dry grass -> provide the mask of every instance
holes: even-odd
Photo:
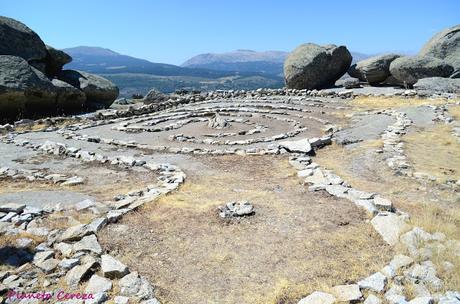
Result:
[[[414,168],[417,171],[426,173],[437,178],[439,182],[444,182],[447,180],[460,180],[460,146],[457,139],[451,135],[451,127],[446,125],[437,125],[429,129],[420,130],[410,133],[403,138],[406,145],[405,152]]]
[[[23,238],[28,238],[32,240],[33,241],[30,246],[31,249],[45,240],[45,238],[31,234],[24,232],[21,233],[13,235],[3,235],[0,239],[0,248],[6,247],[7,246],[11,246],[15,244],[16,240]]]
[[[363,97],[358,97],[352,100],[350,103],[354,107],[362,110],[367,109],[374,109],[397,108],[410,106],[431,105],[440,105],[448,103],[452,103],[455,101],[440,98],[438,99],[415,98],[411,97],[403,98],[405,97],[369,97],[361,96]]]
[[[348,148],[335,145],[323,149],[314,160],[320,164],[333,170],[345,180],[358,189],[372,192],[376,190],[386,197],[390,198],[397,207],[411,214],[411,225],[420,227],[431,233],[438,232],[444,233],[448,239],[458,240],[460,235],[460,203],[458,199],[458,194],[448,189],[439,188],[435,183],[420,183],[409,177],[395,176],[378,155],[374,153],[370,147],[379,147],[379,142],[365,142],[353,148]],[[442,146],[439,142],[443,142],[443,137],[433,135],[434,147],[420,144],[418,152],[415,147],[412,155],[421,156],[417,159],[419,167],[424,162],[429,162],[424,166],[435,171],[436,165],[443,163],[443,167],[452,167],[458,162],[458,157],[449,154],[452,150]],[[446,290],[460,290],[460,259],[450,247],[443,252],[435,252],[432,259],[437,267],[440,277],[444,280]],[[442,270],[444,261],[448,261],[454,264],[455,271],[449,273]],[[423,153],[429,153],[430,157],[425,157]],[[442,125],[441,130],[446,130]],[[410,294],[410,290],[406,291]]]
[[[14,235],[2,235],[0,238],[0,249],[11,251],[14,252],[16,247],[16,240],[23,238],[28,238],[32,240],[32,243],[26,248],[23,249],[30,252],[33,252],[33,249],[39,244],[46,240],[45,238],[24,232]],[[7,256],[0,256],[0,271],[12,270],[16,267],[3,263],[4,258],[7,258]]]
[[[456,121],[460,121],[460,106],[458,105],[453,105],[448,108],[449,115],[450,114]]]
[[[68,177],[75,176],[73,175],[85,177],[85,181],[82,185],[68,186],[61,186],[50,181],[36,181],[32,182],[21,180],[4,179],[0,180],[0,193],[14,193],[28,191],[50,191],[57,190],[61,191],[65,190],[82,193],[93,197],[100,201],[112,200],[114,196],[136,190],[143,190],[148,186],[156,183],[157,174],[150,172],[135,172],[125,173],[118,168],[110,169],[105,168],[100,165],[91,165],[85,164],[77,168],[74,172],[70,171],[64,172]]]
[[[309,193],[296,177],[287,160],[274,157],[229,157],[203,158],[206,168],[200,175],[188,174],[188,180],[181,190],[144,207],[138,212],[124,217],[122,224],[129,226],[127,233],[121,233],[108,227],[101,235],[101,241],[104,246],[133,269],[137,269],[157,285],[157,295],[163,303],[295,303],[316,288],[345,283],[349,280],[358,280],[383,266],[391,256],[390,250],[365,221],[366,215],[349,202],[318,193]],[[230,200],[248,199],[256,206],[256,216],[233,222],[223,221],[217,217],[216,207]]]
[[[65,229],[72,226],[79,224],[87,224],[91,222],[98,215],[96,215],[89,211],[78,211],[71,209],[73,210],[68,210],[59,212],[55,212],[43,219],[43,225],[50,229],[50,230],[55,229]]]

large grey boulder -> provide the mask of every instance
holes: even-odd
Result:
[[[37,113],[51,111],[55,109],[56,96],[56,92],[55,88],[49,79],[42,73],[28,64],[27,61],[20,57],[5,55],[0,55],[0,113],[1,117],[8,117],[13,118],[24,113]]]
[[[56,76],[62,71],[62,67],[66,64],[71,62],[72,61],[72,57],[64,52],[60,50],[58,50],[46,44],[46,48],[48,53],[46,59],[46,74],[51,77]]]
[[[86,101],[86,97],[84,93],[80,90],[76,88],[65,82],[58,79],[53,79],[51,83],[55,86],[57,95],[56,100],[56,108],[57,112],[71,113],[81,111],[84,107]]]
[[[44,72],[45,63],[44,62],[47,55],[47,51],[45,45],[38,35],[24,24],[11,18],[0,16],[0,55],[11,55],[20,57],[26,60],[30,64]]]
[[[401,81],[407,85],[413,85],[420,79],[430,77],[449,77],[454,71],[453,67],[442,60],[434,57],[407,56],[398,58],[391,62],[390,67],[390,74],[400,81]]]
[[[379,83],[384,81],[391,75],[389,70],[391,62],[397,58],[402,57],[397,54],[386,54],[372,57],[361,61],[356,64],[351,66],[348,71],[348,74],[353,77],[360,79],[362,81],[366,81],[371,84]]]
[[[445,60],[449,64],[453,66],[455,71],[460,71],[460,24],[444,30],[438,33],[429,40],[422,48],[419,55],[424,56],[430,56]]]
[[[334,85],[335,81],[345,74],[350,66],[352,60],[352,56],[345,46],[339,46],[331,45],[321,46],[311,43],[301,45],[289,54],[284,64],[284,75],[287,88],[295,89],[318,89],[328,87]]]
[[[414,84],[414,88],[418,90],[432,91],[436,92],[455,93],[460,93],[460,79],[445,78],[437,77],[431,77],[429,78],[424,78],[419,80]]]
[[[110,81],[100,76],[81,71],[67,70],[63,70],[59,75],[59,79],[70,84],[75,87],[83,91],[87,99],[86,105],[90,107],[101,107],[108,108],[115,100],[119,94],[119,89]]]
[[[151,89],[142,100],[144,104],[149,104],[162,102],[168,99],[168,95],[164,94],[159,91],[155,89]]]

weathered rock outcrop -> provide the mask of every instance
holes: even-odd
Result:
[[[429,56],[438,58],[442,59],[453,67],[456,72],[460,71],[460,24],[453,27],[444,30],[438,33],[429,40],[422,48],[419,54],[421,56]]]
[[[0,119],[4,120],[19,118],[23,116],[49,115],[65,113],[78,112],[91,107],[109,107],[118,96],[118,89],[113,83],[102,77],[83,72],[69,71],[62,71],[63,66],[73,59],[67,54],[50,46],[46,46],[37,34],[21,22],[5,17],[0,17]],[[60,80],[54,77],[59,76]]]
[[[46,46],[37,34],[25,25],[18,21],[11,18],[0,16],[0,55],[12,55],[20,57],[24,59],[29,63],[43,72],[45,72],[45,59],[47,55]]]
[[[61,72],[64,65],[71,62],[72,61],[72,57],[60,50],[58,50],[52,47],[47,45],[46,48],[48,53],[46,59],[46,74],[51,77],[58,75]]]
[[[84,108],[86,100],[85,94],[80,90],[65,82],[58,79],[53,79],[52,83],[55,87],[57,95],[56,100],[56,108],[58,112],[62,112],[69,113],[80,111]]]
[[[54,108],[56,97],[56,92],[55,88],[45,75],[30,65],[23,58],[7,55],[0,55],[0,112],[2,117],[13,117],[30,112],[40,112],[49,110]]]
[[[434,57],[407,56],[395,59],[390,65],[390,73],[398,80],[408,85],[413,85],[420,79],[430,77],[449,77],[453,72],[453,67],[442,60]]]
[[[284,75],[287,88],[300,89],[316,89],[328,87],[334,85],[335,81],[345,74],[350,66],[352,60],[352,56],[345,46],[338,46],[332,45],[320,46],[312,43],[308,43],[299,46],[288,56],[284,64]]]
[[[414,85],[414,89],[438,92],[456,93],[460,93],[460,79],[456,79],[436,77],[429,78],[425,78],[418,80]]]
[[[402,57],[397,54],[386,54],[372,57],[359,62],[349,68],[348,73],[351,76],[367,82],[371,84],[379,83],[384,81],[391,75],[389,70],[391,62],[397,58]]]
[[[118,87],[116,86],[110,81],[102,77],[82,71],[64,70],[59,75],[59,79],[70,84],[75,87],[83,91],[86,96],[87,106],[98,108],[102,107],[105,108],[109,107],[115,100],[118,97],[119,93]]]
[[[168,96],[162,93],[155,89],[151,89],[143,99],[143,103],[145,104],[149,104],[156,103],[164,101],[168,99]]]

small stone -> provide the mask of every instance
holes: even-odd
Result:
[[[362,293],[361,293],[358,285],[354,284],[350,285],[342,285],[336,286],[332,288],[332,293],[339,302],[344,302],[357,301],[361,299],[362,297]]]
[[[71,259],[64,259],[59,263],[59,267],[60,267],[66,270],[70,269],[78,265],[79,265],[80,262],[79,259],[73,258]]]
[[[96,218],[89,224],[88,225],[88,229],[94,233],[99,232],[107,223],[107,219],[105,218]]]
[[[101,266],[104,276],[112,279],[116,278],[120,278],[124,276],[128,273],[128,267],[116,259],[109,255],[102,255],[101,260]]]
[[[88,274],[92,267],[96,264],[96,260],[94,258],[90,257],[84,262],[84,264],[73,267],[65,276],[65,280],[68,286],[74,288],[76,288],[82,279],[84,277]]]
[[[56,269],[59,264],[59,260],[52,258],[51,259],[36,261],[38,262],[34,262],[35,265],[40,268],[43,272],[47,273],[51,273],[52,272]]]
[[[429,290],[425,287],[423,283],[416,283],[412,285],[412,287],[413,295],[416,297],[427,297],[431,296],[431,294]]]
[[[383,211],[391,211],[393,207],[392,202],[389,200],[380,196],[376,196],[375,198],[374,196],[374,203],[378,210]]]
[[[114,299],[114,304],[128,304],[129,302],[129,298],[124,296],[116,296]]]
[[[26,248],[30,246],[33,242],[33,240],[29,238],[18,238],[20,239],[16,239],[16,246],[19,248]]]
[[[393,278],[396,274],[395,268],[390,265],[388,265],[383,268],[382,267],[381,273],[383,274],[389,279]]]
[[[101,254],[102,253],[102,249],[99,243],[98,242],[97,237],[93,234],[91,235],[83,237],[79,242],[78,242],[73,245],[73,249],[75,252],[80,251],[89,251],[93,252],[97,254]]]
[[[253,205],[251,204],[247,201],[240,201],[238,202],[230,202],[228,203],[224,206],[220,206],[218,207],[219,215],[220,217],[225,218],[238,217],[252,215],[255,213]]]
[[[372,294],[370,294],[366,299],[364,302],[364,304],[381,304],[382,302],[382,300],[376,296]]]
[[[47,251],[43,251],[35,253],[33,260],[34,263],[39,261],[43,261],[50,258],[54,256],[54,252],[51,250]]]
[[[88,225],[82,224],[70,227],[64,231],[59,239],[61,241],[77,241],[84,237],[85,236],[92,233],[92,232],[88,227]]]
[[[295,141],[285,141],[280,143],[278,147],[283,148],[289,152],[300,153],[308,153],[312,151],[312,148],[308,138],[304,139]]]
[[[388,294],[390,295],[385,295],[385,298],[389,304],[406,304],[408,303],[405,298],[404,296],[397,294]]]
[[[101,293],[97,293],[93,294],[94,299],[85,300],[84,304],[102,304],[107,302],[108,298],[108,297],[107,293],[103,292],[99,292]]]
[[[336,302],[336,298],[332,295],[327,293],[316,291],[304,298],[299,301],[298,304],[332,304]]]
[[[75,209],[78,211],[84,210],[90,208],[90,207],[94,207],[96,205],[95,202],[89,199],[86,199],[82,201],[75,204]]]
[[[387,279],[382,273],[378,272],[358,282],[359,287],[363,289],[368,289],[379,293],[383,291],[387,282]]]
[[[85,289],[86,294],[87,293],[101,293],[110,291],[112,288],[112,282],[109,280],[103,277],[97,276],[99,275],[94,274],[90,279]]]
[[[74,176],[74,177],[69,178],[60,185],[62,186],[73,186],[83,184],[85,180],[81,177]]]
[[[383,213],[380,213],[371,220],[371,223],[375,230],[381,235],[385,242],[392,246],[396,245],[398,243],[400,234],[407,229],[408,225],[405,221],[404,218],[393,213],[387,212]]]
[[[410,266],[414,261],[411,257],[404,255],[402,255],[398,254],[400,255],[395,255],[391,261],[390,264],[396,271],[402,268]]]
[[[407,303],[414,304],[432,304],[434,303],[434,299],[432,297],[428,296],[429,297],[419,297],[415,298],[412,300]]]
[[[13,203],[8,203],[6,204],[0,205],[0,211],[10,213],[8,212],[20,213],[26,206],[25,204]]]
[[[140,299],[147,299],[152,297],[153,293],[153,288],[144,278],[140,278],[137,272],[132,272],[119,280],[120,294],[124,296],[132,297],[132,296],[136,297]]]
[[[57,242],[54,246],[54,249],[58,250],[64,257],[68,257],[72,254],[73,250],[73,246],[69,244],[62,242],[58,243]]]
[[[161,304],[156,298],[152,298],[154,299],[151,299],[140,302],[140,304]]]
[[[309,169],[303,169],[305,170],[298,171],[297,174],[298,177],[308,177],[313,175],[314,171],[315,170]]]

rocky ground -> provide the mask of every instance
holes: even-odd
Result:
[[[5,302],[35,302],[39,300],[17,300],[23,293],[63,290],[69,294],[53,301],[65,303],[288,303],[319,303],[352,302],[403,304],[460,303],[460,162],[460,106],[458,96],[386,87],[365,87],[356,89],[227,91],[167,96],[147,105],[120,100],[110,109],[80,116],[42,119],[1,126],[0,201],[0,291]],[[248,201],[254,209],[239,216],[221,218],[218,207],[234,201]]]

